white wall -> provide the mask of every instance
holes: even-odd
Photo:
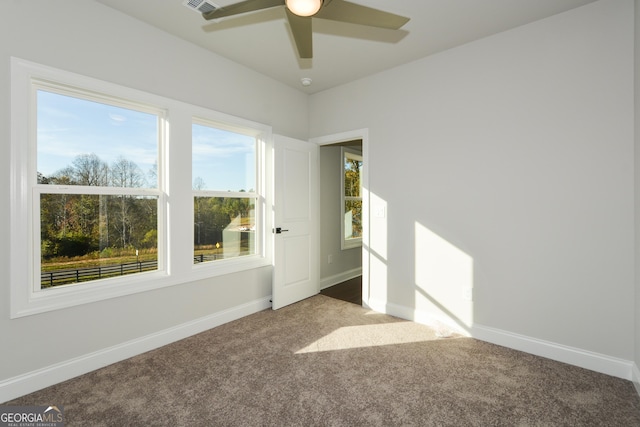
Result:
[[[376,308],[414,317],[440,315],[473,334],[479,330],[539,344],[559,344],[563,351],[597,359],[602,355],[629,372],[634,355],[634,283],[633,0],[605,0],[453,49],[310,97],[311,137],[368,127],[371,210],[385,206],[385,216],[371,218],[371,301]],[[473,286],[473,301],[469,301],[469,287]]]
[[[320,151],[320,216],[321,226],[320,271],[321,287],[331,286],[359,275],[362,264],[362,252],[360,248],[341,249],[341,240],[340,236],[342,213],[341,194],[342,155],[340,146],[321,146]],[[332,254],[332,264],[328,263],[328,256]]]
[[[640,216],[637,214],[640,213],[640,0],[635,0],[635,107],[635,213],[635,283],[636,287],[635,294],[635,358],[634,381],[639,394],[640,392],[640,287]]]
[[[275,133],[307,140],[307,96],[246,68],[219,57],[94,2],[81,0],[58,0],[54,2],[36,1],[0,1],[0,159],[0,312],[0,334],[3,348],[0,366],[0,402],[16,394],[15,390],[30,391],[28,387],[65,378],[65,362],[90,369],[96,360],[108,360],[111,356],[101,359],[95,355],[108,348],[121,355],[143,347],[129,346],[137,340],[186,323],[197,329],[193,322],[219,314],[223,318],[228,314],[226,310],[263,300],[271,294],[271,268],[264,268],[62,310],[10,320],[9,315],[9,192],[10,93],[9,64],[12,56],[176,99],[272,126]],[[156,337],[147,342],[156,343],[162,340]],[[28,372],[36,375],[24,377]],[[46,369],[55,365],[54,371]]]

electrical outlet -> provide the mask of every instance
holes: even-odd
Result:
[[[472,301],[473,299],[473,288],[471,287],[464,287],[462,296],[463,300],[468,301]]]
[[[328,256],[328,264],[332,264],[333,260],[333,255],[331,254],[329,255]]]

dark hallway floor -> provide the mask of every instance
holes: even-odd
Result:
[[[360,305],[362,305],[362,275],[330,287],[323,289],[320,293],[323,295]]]

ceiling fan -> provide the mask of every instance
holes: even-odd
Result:
[[[409,18],[401,16],[342,0],[246,0],[227,6],[221,7],[211,11],[202,13],[203,17],[208,20],[216,19],[276,7],[285,6],[286,14],[300,58],[313,58],[312,39],[312,18],[318,18],[381,28],[397,30],[409,21]]]

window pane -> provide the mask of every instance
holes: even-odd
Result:
[[[363,161],[352,158],[345,152],[344,165],[344,170],[345,178],[344,176],[345,188],[345,197],[360,197],[360,188],[361,183],[360,179]]]
[[[158,197],[122,195],[50,194],[41,194],[40,200],[41,256],[41,284],[42,288],[152,270],[157,270],[157,260],[158,248],[157,240],[158,228],[157,215]]]
[[[362,200],[345,200],[344,227],[345,234],[344,238],[347,240],[349,239],[362,238]]]
[[[157,115],[45,91],[37,90],[37,164],[38,184],[51,184],[158,188],[157,172],[159,131]]]
[[[233,191],[256,191],[256,138],[203,125],[192,124],[192,169],[193,189],[198,190]]]
[[[255,227],[255,198],[249,198],[194,197],[194,263],[211,261],[255,254],[256,250]]]

